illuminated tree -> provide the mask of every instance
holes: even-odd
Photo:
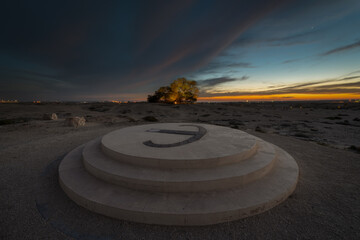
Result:
[[[164,102],[168,102],[171,94],[171,88],[167,86],[165,87],[161,87],[154,93],[159,96],[159,100]]]
[[[148,95],[148,102],[169,102],[169,100],[171,93],[171,88],[167,86],[165,87],[161,87],[156,91],[155,91],[154,95]]]
[[[172,94],[173,94],[172,99],[175,99],[174,103],[183,103],[185,102],[192,103],[196,101],[198,96],[199,91],[197,87],[196,86],[196,81],[189,81],[185,79],[187,78],[180,78],[176,80],[170,85],[170,86]]]
[[[196,81],[190,81],[185,78],[180,78],[171,83],[170,87],[160,87],[157,91],[156,90],[154,95],[149,95],[148,98],[148,102],[162,102],[178,104],[181,103],[192,103],[196,101],[198,96],[199,91],[196,85],[197,85]]]

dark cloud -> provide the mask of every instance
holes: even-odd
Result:
[[[321,56],[326,56],[341,52],[350,50],[356,48],[360,47],[360,40],[351,44],[336,48],[328,51],[321,54]]]
[[[261,94],[280,94],[301,93],[338,93],[342,92],[346,93],[353,92],[358,92],[357,88],[350,88],[353,87],[358,87],[360,82],[356,82],[346,83],[347,81],[355,79],[360,79],[360,76],[355,76],[351,77],[332,79],[328,79],[319,81],[315,81],[303,83],[299,83],[291,86],[280,87],[276,89],[271,90],[262,92]],[[345,86],[348,89],[344,89]]]
[[[118,94],[136,92],[152,92],[153,85],[166,84],[176,77],[199,69],[204,66],[233,42],[238,36],[264,16],[287,1],[285,0],[217,1],[211,2],[203,0],[193,1],[104,1],[44,1],[7,1],[3,3],[0,12],[0,26],[2,30],[0,41],[0,66],[18,69],[23,72],[23,81],[28,81],[24,74],[34,72],[41,74],[49,74],[44,69],[54,72],[54,79],[71,85],[82,86],[79,90],[73,91],[74,95],[86,94]],[[19,94],[6,94],[6,80],[3,76],[5,71],[0,71],[4,97],[22,98],[26,89],[19,84]],[[44,82],[43,87],[44,91],[53,87]],[[238,63],[238,67],[249,67],[250,65]],[[60,98],[63,89],[58,90]],[[15,73],[14,78],[19,78]]]
[[[354,77],[349,77],[333,79],[329,79],[320,81],[315,81],[295,84],[291,86],[277,86],[279,87],[271,86],[269,90],[259,91],[244,91],[222,92],[218,92],[214,93],[210,91],[205,91],[202,95],[202,97],[227,96],[240,96],[263,95],[290,94],[302,93],[321,94],[328,94],[349,93],[353,93],[360,94],[360,76],[352,76]],[[358,81],[354,81],[350,82],[348,81],[358,79]]]
[[[280,84],[282,85],[273,85],[266,87],[269,89],[279,88],[287,86],[284,84]]]
[[[360,78],[360,75],[356,76],[351,76],[342,78],[342,80],[348,80]]]
[[[265,0],[229,0],[223,1],[191,0],[177,1],[173,0],[97,1],[92,0],[86,1],[50,1],[40,0],[38,1],[5,1],[0,7],[0,27],[1,31],[0,46],[0,98],[15,98],[26,101],[41,96],[47,99],[78,99],[85,97],[127,96],[132,93],[141,93],[145,96],[162,85],[168,84],[175,78],[192,74],[200,79],[200,75],[230,76],[257,66],[255,58],[249,62],[236,54],[229,59],[215,57],[224,56],[224,52],[236,42],[242,47],[257,41],[273,45],[295,44],[310,41],[323,30],[309,30],[312,24],[339,18],[355,7],[338,8],[342,1],[321,0],[317,1]],[[230,81],[230,77],[207,82],[209,88]],[[353,7],[357,0],[345,0]]]
[[[217,85],[219,85],[223,83],[230,82],[239,81],[243,81],[249,79],[249,76],[244,76],[240,78],[235,78],[223,77],[208,79],[200,81],[198,81],[200,88],[204,88],[208,89]]]
[[[281,94],[302,93],[322,94],[343,93],[360,93],[360,81],[357,82],[349,83],[329,84],[320,86],[315,86],[311,85],[306,87],[297,87],[287,88],[276,90],[272,91],[274,92],[269,92],[269,94]]]

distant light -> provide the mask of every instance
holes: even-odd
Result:
[[[115,100],[110,100],[110,102],[120,104],[123,102]]]
[[[5,100],[1,99],[0,102],[1,103],[18,103],[18,100]]]

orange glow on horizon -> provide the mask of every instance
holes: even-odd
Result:
[[[332,94],[286,94],[264,95],[252,95],[230,96],[225,96],[203,97],[199,97],[198,100],[203,101],[244,101],[248,100],[257,101],[283,101],[316,100],[332,100],[355,99],[360,99],[360,94],[339,93],[339,94],[336,93]]]
[[[120,104],[122,103],[122,101],[112,100],[110,100],[110,102]]]

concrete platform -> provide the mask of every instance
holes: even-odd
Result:
[[[236,131],[230,128],[206,124],[176,123],[163,123],[155,124],[143,125],[125,128],[109,133],[102,138],[101,142],[104,153],[109,156],[120,161],[142,166],[147,166],[159,168],[205,168],[234,163],[244,160],[255,153],[257,148],[257,138],[241,131]],[[190,131],[197,132],[196,126],[202,126],[208,131],[200,140],[187,144],[176,147],[158,148],[160,147],[148,147],[142,143],[151,140],[158,144],[167,144],[175,143],[186,140],[190,136],[179,134],[166,134],[157,132],[154,130],[163,129],[168,129],[180,131]]]
[[[145,125],[121,129],[85,144],[70,152],[62,161],[59,167],[59,183],[68,196],[78,204],[92,211],[112,217],[132,221],[153,224],[176,225],[209,225],[234,220],[256,214],[268,210],[286,199],[295,189],[299,172],[297,164],[291,156],[281,149],[273,145],[239,130],[204,124],[182,124],[173,123]],[[128,146],[125,139],[129,139],[138,148]],[[155,158],[159,152],[160,159]],[[161,136],[166,136],[166,142]],[[141,137],[141,132],[146,133]]]
[[[120,162],[109,157],[102,153],[99,139],[87,143],[82,152],[83,159],[83,163],[87,171],[102,180],[129,188],[150,191],[175,192],[192,192],[218,190],[230,188],[246,184],[260,178],[269,172],[272,168],[276,160],[277,154],[273,146],[260,140],[259,145],[258,152],[249,158],[237,163],[224,165],[218,167],[206,168],[191,168],[187,169],[181,168],[162,168],[146,167]]]

